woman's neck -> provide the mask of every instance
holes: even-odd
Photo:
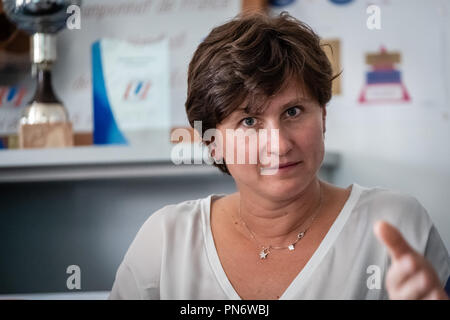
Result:
[[[282,246],[292,241],[296,234],[301,231],[307,226],[313,216],[319,215],[324,202],[326,197],[324,184],[318,179],[317,178],[298,194],[291,198],[280,201],[273,201],[245,189],[240,189],[235,219],[240,222],[239,224],[240,231],[248,237],[253,234],[260,244],[265,245]]]

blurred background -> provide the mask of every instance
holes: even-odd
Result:
[[[310,25],[321,37],[335,72],[343,71],[333,84],[333,98],[327,107],[326,156],[319,174],[321,178],[341,187],[346,187],[355,182],[363,186],[388,188],[413,195],[426,208],[448,249],[450,245],[450,2],[445,0],[174,0],[85,0],[66,11],[67,27],[52,35],[52,43],[36,42],[32,31],[18,28],[0,3],[0,297],[105,299],[114,281],[115,273],[127,249],[142,224],[152,213],[165,205],[204,197],[212,193],[231,193],[235,191],[233,180],[202,161],[205,151],[192,134],[178,140],[176,128],[190,130],[184,109],[188,64],[197,46],[213,27],[221,24],[243,11],[275,15],[284,10]],[[66,113],[70,135],[58,140],[59,130],[34,123],[34,131],[26,131],[25,118],[29,121],[32,117],[27,111],[32,101],[49,105],[57,103]],[[67,268],[75,264],[81,271],[81,288],[69,289]],[[37,53],[50,47],[55,50],[50,63],[35,57]],[[48,90],[49,82],[58,98],[54,101],[34,93]],[[51,75],[51,82],[40,77],[43,65]]]

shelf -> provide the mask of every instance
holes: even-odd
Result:
[[[6,294],[0,295],[0,300],[107,300],[111,291],[83,291],[81,292],[72,292],[50,293],[46,293],[12,294]]]
[[[96,146],[50,149],[4,150],[0,150],[0,183],[72,180],[112,179],[123,178],[140,178],[162,176],[217,175],[223,174],[216,168],[202,161],[203,157],[207,150],[199,145],[180,143],[175,150],[175,145],[171,144],[148,147],[114,146]],[[335,153],[326,153],[322,167],[329,169],[337,168],[339,161],[339,155]]]
[[[57,166],[78,165],[109,164],[148,162],[170,162],[170,146],[162,147],[149,147],[113,146],[103,145],[105,146],[88,146],[68,148],[38,149],[20,149],[0,151],[0,168],[17,167]]]

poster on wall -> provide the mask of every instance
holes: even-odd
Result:
[[[147,145],[149,137],[154,135],[154,131],[163,130],[170,127],[170,97],[168,53],[169,49],[168,41],[164,40],[150,44],[142,45],[134,45],[123,41],[107,39],[102,39],[92,45],[92,63],[94,107],[94,125],[93,140],[94,144],[114,144]]]
[[[341,48],[339,39],[322,39],[322,48],[326,54],[331,64],[333,72],[333,75],[338,75],[341,71],[341,63],[340,54]],[[332,95],[340,95],[342,92],[342,84],[341,86],[342,78],[342,74],[333,80],[332,87]]]
[[[370,69],[366,74],[365,84],[364,85],[358,100],[361,104],[370,103],[394,103],[409,102],[411,99],[407,89],[402,80],[402,74],[399,66],[401,62],[401,54],[398,52],[389,52],[382,46],[379,53],[368,53],[365,60]]]

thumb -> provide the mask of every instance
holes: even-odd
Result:
[[[403,237],[399,230],[390,224],[384,221],[380,220],[375,223],[374,228],[374,232],[379,241],[384,244],[387,248],[389,253],[393,260],[399,259],[402,255],[415,252],[408,243]]]

